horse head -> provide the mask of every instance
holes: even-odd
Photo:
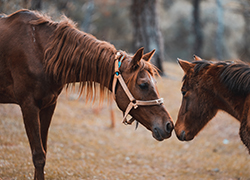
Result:
[[[181,89],[182,95],[182,103],[179,111],[177,120],[175,124],[175,131],[177,136],[179,140],[183,141],[187,141],[192,140],[205,125],[214,117],[218,110],[216,106],[214,105],[216,100],[215,95],[212,91],[213,87],[212,86],[212,80],[211,76],[207,74],[207,69],[211,65],[206,61],[201,61],[200,57],[194,56],[194,62],[190,62],[178,59],[179,66],[180,65],[184,72],[183,84]]]
[[[134,56],[129,56],[122,52],[117,58],[120,64],[117,70],[117,76],[119,73],[118,82],[113,84],[116,102],[118,106],[124,113],[125,117],[123,121],[124,123],[129,124],[135,120],[144,126],[151,131],[154,138],[160,141],[170,137],[173,129],[174,128],[172,120],[169,114],[164,107],[163,102],[159,97],[158,91],[156,86],[156,82],[154,77],[155,69],[149,61],[152,57],[155,51],[155,50],[143,55],[143,47],[136,52]],[[133,117],[130,121],[125,120],[128,113]],[[124,83],[122,82],[124,79]]]

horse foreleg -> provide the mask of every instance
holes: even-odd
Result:
[[[45,150],[46,153],[47,151],[47,140],[48,132],[51,121],[56,105],[56,103],[48,107],[41,110],[39,116],[40,114],[40,122],[41,136],[44,150]]]
[[[29,141],[31,149],[33,162],[35,169],[34,179],[37,180],[44,180],[44,168],[46,159],[45,152],[43,147],[40,129],[39,113],[40,109],[28,102],[21,105],[21,108],[26,131]]]

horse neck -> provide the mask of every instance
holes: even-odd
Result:
[[[232,116],[238,120],[242,119],[241,118],[241,117],[243,110],[243,104],[242,100],[239,99],[229,95],[228,97],[226,94],[221,94],[220,99],[220,104],[219,108],[224,111],[228,113]]]
[[[46,70],[50,77],[56,82],[64,85],[65,84],[80,82],[80,87],[83,88],[86,84],[90,91],[97,86],[92,84],[99,83],[102,91],[105,87],[111,90],[111,83],[113,75],[114,67],[114,62],[116,50],[114,46],[104,41],[99,41],[94,37],[86,33],[77,31],[77,30],[68,27],[68,30],[64,30],[64,32],[55,32],[55,39],[51,43],[45,53],[46,65]]]
[[[106,48],[106,44],[105,42],[102,46],[101,42],[100,44],[97,44],[97,49],[87,50],[89,52],[87,52],[82,55],[81,56],[79,60],[72,58],[73,63],[78,67],[74,70],[71,70],[75,72],[71,74],[68,78],[68,79],[67,83],[71,83],[78,82],[83,85],[87,82],[87,87],[92,85],[89,84],[98,83],[100,86],[101,90],[104,88],[111,90],[111,83],[113,79],[114,67],[115,51],[110,51],[110,49]],[[71,67],[71,63],[69,63],[69,67]]]
[[[230,90],[221,83],[219,77],[213,76],[217,73],[214,73],[213,71],[212,76],[214,78],[211,89],[214,89],[214,99],[218,108],[228,113],[232,116],[238,120],[240,120],[242,115],[243,110],[243,106],[245,99],[244,97],[235,96]]]
[[[79,82],[79,95],[83,95],[82,94],[86,95],[86,99],[95,101],[96,97],[97,88],[99,89],[100,95],[99,100],[102,101],[107,93],[106,93],[109,89],[111,92],[112,86],[111,88],[113,77],[114,55],[107,56],[106,58],[105,58],[101,56],[105,56],[101,54],[96,58],[90,58],[96,55],[95,52],[89,52],[90,57],[81,58],[79,63],[75,63],[77,64],[75,65],[81,67],[77,70],[74,70],[72,74],[68,77],[66,89],[68,87],[70,83],[73,83],[73,87],[75,83],[75,82]],[[111,54],[113,54],[112,51]]]

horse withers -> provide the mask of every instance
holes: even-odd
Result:
[[[179,140],[184,141],[191,141],[198,133],[216,114],[218,110],[222,110],[228,113],[240,121],[240,136],[242,141],[246,146],[250,153],[250,74],[250,69],[249,65],[241,61],[235,62],[227,62],[223,61],[219,62],[215,62],[207,61],[195,56],[195,61],[191,62],[178,59],[178,61],[185,74],[183,78],[183,84],[181,90],[183,97],[181,106],[179,110],[178,118],[175,124],[175,131]]]
[[[64,87],[74,86],[76,82],[79,82],[79,95],[85,95],[89,100],[95,97],[96,87],[100,88],[100,97],[103,98],[107,91],[113,91],[117,105],[127,116],[128,112],[132,117],[132,120],[128,121],[124,118],[124,122],[131,123],[135,120],[151,131],[154,138],[160,141],[170,137],[173,129],[173,123],[169,114],[166,110],[159,96],[154,79],[154,75],[158,72],[149,62],[155,52],[153,51],[143,55],[143,47],[137,51],[133,57],[122,51],[116,50],[114,46],[107,42],[98,40],[94,36],[78,30],[72,22],[65,17],[61,22],[54,22],[49,17],[42,15],[37,12],[26,10],[20,10],[8,16],[3,16],[0,21],[0,103],[14,103],[20,106],[22,113],[26,131],[30,145],[35,171],[34,180],[44,180],[44,169],[46,158],[48,131],[56,105],[58,97]],[[95,86],[97,82],[100,86]]]

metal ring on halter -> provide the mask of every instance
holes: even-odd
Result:
[[[114,100],[115,98],[115,88],[118,81],[120,82],[121,86],[128,97],[130,101],[123,115],[123,120],[122,122],[127,125],[128,124],[132,124],[135,119],[133,118],[132,118],[128,121],[126,118],[130,111],[134,108],[135,109],[139,107],[137,106],[144,106],[161,105],[163,102],[163,98],[159,98],[159,99],[145,101],[141,100],[136,100],[131,93],[128,88],[126,84],[119,71],[119,69],[121,66],[122,62],[125,57],[123,54],[121,58],[120,57],[122,53],[118,52],[117,53],[115,57],[114,71],[115,71],[112,87],[112,89]],[[119,61],[119,57],[120,59]]]

